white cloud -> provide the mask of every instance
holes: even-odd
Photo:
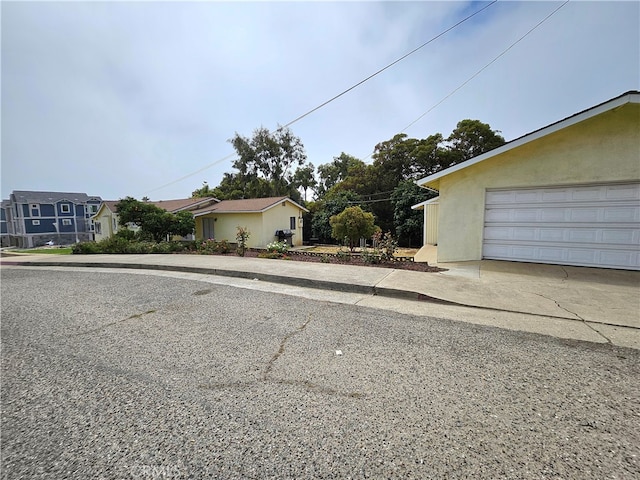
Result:
[[[306,3],[130,2],[96,3],[4,3],[2,14],[2,197],[17,189],[81,191],[113,199],[129,195],[140,197],[152,189],[151,198],[186,197],[205,180],[215,186],[232,164],[228,160],[188,179],[159,190],[153,190],[232,153],[228,140],[237,132],[248,137],[255,128],[287,123],[420,45],[481,6],[475,2]],[[420,138],[439,132],[448,135],[461,118],[478,118],[511,139],[640,86],[640,7],[639,3],[571,2],[474,80],[410,128],[406,133]],[[310,160],[317,166],[344,152],[363,157],[433,106],[525,33],[561,3],[537,2],[500,2],[369,81],[292,126],[305,145]]]

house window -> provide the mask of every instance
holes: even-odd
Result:
[[[64,226],[68,226],[72,225],[71,219],[62,219],[62,225]]]
[[[97,213],[98,209],[98,206],[96,205],[90,205],[89,208],[91,213],[93,214]]]
[[[64,213],[70,213],[70,205],[68,204],[61,204],[61,212]]]
[[[290,217],[290,228],[291,230],[295,230],[296,228],[296,217]]]
[[[32,225],[37,226],[41,225],[40,224],[40,220],[32,220]]]
[[[101,224],[100,222],[96,222],[94,223],[95,233],[97,234],[101,234]]]
[[[35,217],[39,217],[40,215],[40,209],[39,204],[31,204],[30,207],[31,212],[31,216]]]

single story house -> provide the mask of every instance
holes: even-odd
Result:
[[[224,240],[234,243],[236,242],[237,227],[246,227],[250,234],[247,244],[248,248],[262,247],[281,238],[276,232],[284,232],[291,245],[296,246],[301,246],[303,242],[303,215],[308,210],[286,196],[275,197],[233,200],[224,200],[206,207],[193,211],[196,225],[196,231],[195,235],[197,240],[205,240],[209,239]]]
[[[97,212],[92,218],[95,234],[95,240],[100,241],[111,237],[118,231],[119,225],[116,206],[120,201],[103,201]],[[175,213],[185,210],[192,211],[219,202],[216,198],[210,197],[204,197],[200,198],[193,198],[170,200],[163,200],[150,203],[171,213]],[[132,230],[136,230],[137,226],[131,226]]]
[[[631,91],[526,135],[488,152],[417,181],[417,185],[438,193],[438,198],[412,207],[425,209],[425,244],[437,244],[437,263],[490,259],[636,270],[640,270],[640,91]],[[438,209],[424,208],[435,203]],[[426,234],[435,231],[436,237]]]

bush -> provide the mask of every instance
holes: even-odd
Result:
[[[250,236],[249,230],[245,227],[238,226],[237,231],[236,238],[238,246],[236,251],[239,256],[244,256],[247,249],[247,242]]]
[[[273,253],[277,253],[283,255],[289,252],[289,246],[286,242],[282,241],[283,242],[275,242],[269,243],[266,247],[268,252]]]
[[[258,258],[275,259],[279,259],[283,258],[283,255],[279,253],[266,251],[267,252],[262,252],[258,254]]]
[[[382,259],[381,260],[381,255],[374,250],[374,251],[364,248],[361,254],[361,257],[364,263],[371,264],[377,264],[381,263]]]
[[[207,239],[209,240],[204,241],[197,246],[198,251],[203,254],[225,254],[231,252],[231,247],[229,243],[225,240],[220,241],[216,241],[212,239]]]
[[[102,253],[100,246],[94,241],[87,242],[77,243],[72,246],[72,254],[97,254]]]

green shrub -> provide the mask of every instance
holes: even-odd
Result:
[[[286,242],[282,241],[283,242],[275,242],[269,243],[266,247],[268,252],[274,253],[278,253],[283,255],[289,252],[289,246]]]
[[[276,259],[280,259],[284,257],[281,253],[265,251],[267,252],[262,252],[258,254],[258,258]]]
[[[361,257],[364,263],[371,264],[377,264],[381,263],[382,259],[381,260],[381,255],[374,250],[374,251],[368,250],[370,249],[364,248],[361,254]]]
[[[346,251],[341,248],[337,251],[336,256],[339,261],[346,262],[350,262],[352,258],[351,253],[350,251]]]
[[[72,246],[72,254],[97,254],[102,253],[100,246],[94,241],[87,242],[77,243]]]
[[[212,239],[207,239],[209,240],[204,241],[197,245],[197,251],[203,254],[225,254],[231,252],[231,247],[229,243],[225,240],[220,241],[216,241]]]

